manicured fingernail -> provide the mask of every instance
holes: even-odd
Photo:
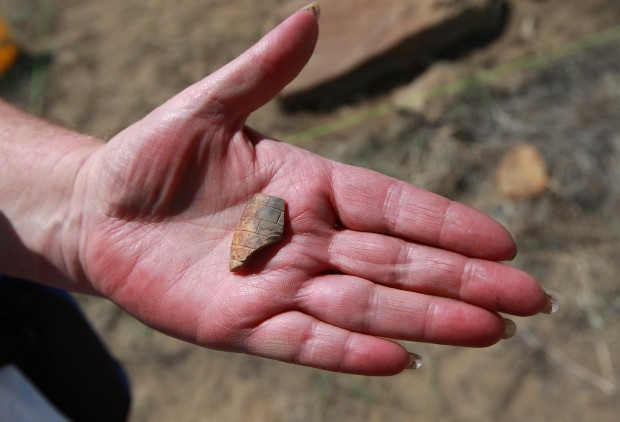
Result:
[[[513,337],[516,333],[516,325],[512,320],[505,318],[504,319],[505,327],[505,331],[503,337],[501,338],[505,339],[509,339]]]
[[[423,358],[419,355],[413,353],[409,353],[409,361],[408,365],[406,369],[410,369],[413,370],[418,369],[422,366],[423,362]]]
[[[301,9],[302,10],[312,12],[317,20],[320,18],[320,6],[318,2],[312,2],[306,6]]]
[[[542,312],[546,314],[551,314],[556,313],[559,307],[559,303],[558,299],[554,295],[550,293],[546,293],[546,302],[545,307]]]
[[[509,261],[514,261],[516,258],[518,254],[518,250],[516,246],[515,249],[515,250],[513,254],[508,260]]]

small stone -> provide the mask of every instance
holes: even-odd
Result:
[[[285,201],[277,197],[261,194],[256,194],[248,203],[240,220],[235,230],[231,246],[230,263],[230,270],[234,272],[239,270],[251,255],[267,246],[279,241],[282,237],[284,229]]]
[[[521,144],[512,148],[505,154],[500,163],[496,173],[496,182],[498,193],[502,196],[514,200],[522,200],[532,198],[541,194],[547,190],[549,182],[549,178],[546,163],[544,159],[536,147],[530,144]]]

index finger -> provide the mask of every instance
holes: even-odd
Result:
[[[453,201],[410,184],[369,170],[337,163],[332,172],[332,199],[336,213],[341,224],[352,230],[385,234],[453,251],[471,257],[499,261],[512,259],[516,254],[516,245],[511,235],[501,224],[479,211],[460,203]]]

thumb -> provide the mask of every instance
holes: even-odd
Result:
[[[297,76],[311,57],[318,38],[318,24],[319,6],[316,2],[296,12],[265,36],[256,44],[232,62],[189,88],[181,94],[184,103],[203,114],[228,118],[245,120],[251,113],[272,99],[289,83]]]

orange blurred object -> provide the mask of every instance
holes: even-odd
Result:
[[[7,27],[0,16],[0,77],[13,65],[17,58],[19,54],[19,49],[17,45],[11,37]]]

